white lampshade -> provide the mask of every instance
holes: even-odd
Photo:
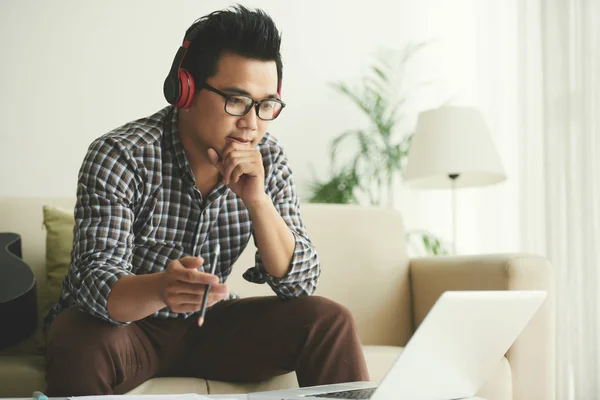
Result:
[[[499,155],[492,141],[489,130],[480,113],[474,109],[465,107],[445,106],[436,109],[423,112],[419,115],[416,130],[413,136],[403,176],[406,185],[415,188],[452,188],[452,182],[448,174],[460,174],[455,183],[457,188],[491,185],[504,181],[506,177]]]

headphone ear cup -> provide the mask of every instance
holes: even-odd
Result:
[[[170,75],[164,80],[163,91],[164,95],[169,104],[176,104],[179,98],[179,94],[180,86],[178,77]]]
[[[187,70],[183,69],[179,69],[178,74],[180,90],[180,95],[178,100],[175,106],[181,109],[185,109],[189,108],[192,102],[195,91],[195,86],[193,78],[191,74]]]

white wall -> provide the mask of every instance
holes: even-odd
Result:
[[[74,195],[77,172],[87,147],[94,138],[127,121],[150,114],[166,105],[162,92],[162,84],[186,28],[197,18],[209,12],[226,7],[234,2],[211,0],[198,1],[116,0],[98,2],[71,0],[54,1],[4,0],[0,5],[0,42],[3,58],[0,68],[0,195],[29,196]],[[284,82],[282,95],[288,106],[271,129],[286,148],[303,197],[307,196],[306,182],[311,178],[310,163],[323,179],[327,176],[329,144],[332,137],[347,129],[361,126],[365,121],[350,102],[336,93],[328,84],[338,80],[356,82],[380,48],[401,49],[406,43],[432,39],[437,40],[421,61],[417,74],[424,78],[436,78],[438,83],[432,90],[416,92],[409,110],[409,121],[416,121],[416,111],[452,97],[455,104],[490,107],[490,90],[481,87],[481,75],[490,79],[489,65],[482,65],[477,52],[478,13],[475,0],[374,0],[355,2],[345,0],[307,1],[253,0],[242,4],[265,9],[273,17],[283,34]],[[493,197],[514,195],[506,186],[477,190],[459,194],[459,249],[464,252],[512,250],[516,242],[505,237],[516,225],[517,215],[501,201],[494,203]],[[414,192],[399,188],[397,206],[403,212],[409,229],[429,229],[450,238],[450,197],[448,193]],[[502,157],[509,155],[507,134],[491,126]],[[489,218],[491,212],[510,213],[509,217]]]

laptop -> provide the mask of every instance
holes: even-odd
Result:
[[[320,400],[324,399],[419,400],[435,400],[478,399],[473,397],[491,374],[499,366],[504,355],[526,326],[546,298],[546,291],[447,291],[441,295],[386,374],[380,382],[358,382],[335,384],[284,390],[250,393],[247,400]]]

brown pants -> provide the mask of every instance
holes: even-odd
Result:
[[[207,310],[204,326],[197,327],[197,318],[183,319],[165,319],[147,318],[125,326],[116,326],[90,316],[74,308],[67,309],[57,316],[48,333],[46,364],[47,395],[55,397],[100,394],[120,394],[131,390],[152,377],[161,376],[195,377],[232,382],[256,382],[296,370],[299,386],[308,386],[344,382],[370,380],[353,318],[347,308],[317,295],[285,301],[272,297],[262,297],[223,301]]]

